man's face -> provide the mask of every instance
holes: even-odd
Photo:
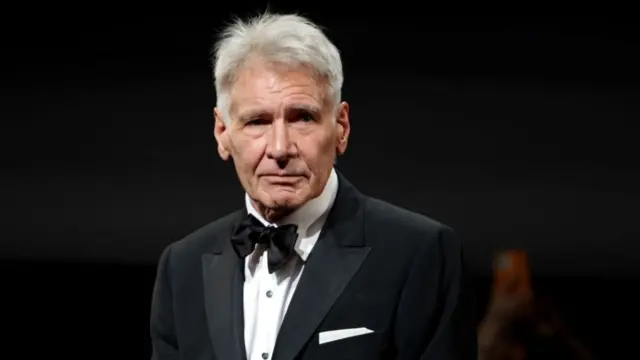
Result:
[[[264,210],[277,212],[294,210],[319,195],[323,190],[332,169],[335,156],[345,152],[350,128],[347,103],[340,104],[336,112],[332,107],[330,100],[325,98],[325,83],[319,81],[304,69],[295,70],[254,61],[241,69],[230,91],[229,122],[225,124],[219,109],[215,108],[215,135],[220,156],[224,161],[231,157],[242,185],[255,204]]]

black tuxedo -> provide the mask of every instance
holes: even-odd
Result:
[[[461,243],[453,237],[449,228],[429,218],[363,195],[340,174],[337,196],[318,241],[306,262],[305,268],[280,329],[271,360],[408,359],[448,360],[453,359],[475,360],[477,356],[475,322],[471,310],[472,302],[464,274]],[[243,289],[244,263],[232,249],[230,239],[235,226],[246,217],[246,210],[241,210],[211,223],[165,249],[160,259],[152,302],[151,319],[152,358],[157,360],[182,359],[246,360],[243,325]],[[360,327],[371,329],[372,333],[320,344],[319,332]]]

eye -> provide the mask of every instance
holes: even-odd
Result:
[[[268,121],[262,118],[258,118],[247,121],[245,124],[247,126],[257,126],[264,125],[268,124]]]
[[[303,112],[298,117],[300,121],[305,122],[313,122],[315,119],[313,115],[309,113]]]

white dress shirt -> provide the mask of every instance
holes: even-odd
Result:
[[[245,259],[244,306],[244,326],[245,344],[248,360],[261,360],[270,359],[274,348],[278,332],[285,314],[303,270],[304,264],[317,240],[337,193],[338,183],[337,175],[333,169],[326,185],[321,195],[307,203],[302,207],[279,222],[281,224],[298,224],[298,238],[295,245],[295,251],[299,255],[282,268],[271,275],[268,271],[267,252],[262,245],[257,246],[252,254]],[[253,207],[249,197],[245,193],[245,200],[248,213],[260,220],[263,224],[277,226],[266,221]]]

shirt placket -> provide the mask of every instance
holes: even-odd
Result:
[[[255,360],[266,360],[271,359],[276,335],[277,326],[276,326],[280,311],[277,299],[277,283],[275,275],[268,272],[267,262],[264,261],[261,268],[262,276],[260,290],[260,302],[264,303],[263,310],[258,316],[260,320],[260,326],[259,330],[261,341],[261,349],[257,353]]]

